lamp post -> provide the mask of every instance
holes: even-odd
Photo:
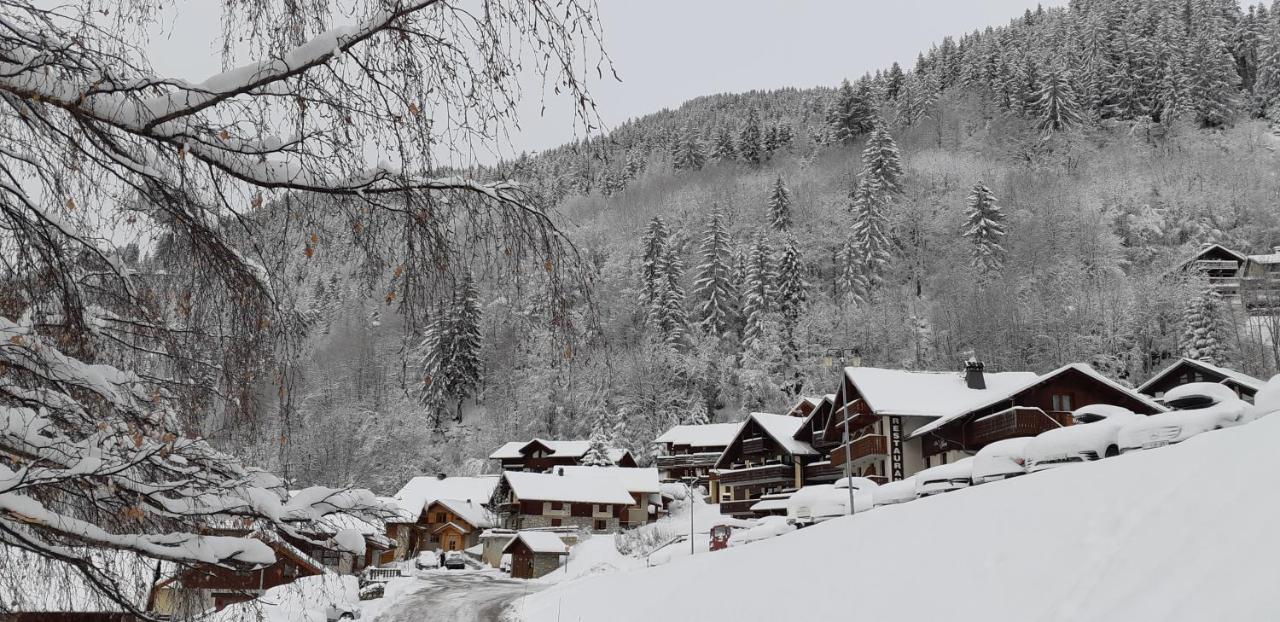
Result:
[[[689,533],[690,551],[691,556],[695,555],[694,534],[694,514],[695,510],[694,503],[694,493],[692,487],[693,483],[697,482],[697,477],[687,477],[683,479],[687,489],[688,512],[690,517],[690,529]]]
[[[824,363],[828,368],[832,368],[838,359],[840,374],[840,388],[843,388],[844,376],[844,369],[849,362],[855,367],[860,365],[861,361],[860,350],[856,348],[828,348],[824,355]],[[842,437],[844,448],[844,474],[846,481],[846,487],[848,491],[848,512],[850,516],[854,513],[854,495],[851,479],[852,475],[851,458],[851,448],[848,410],[842,407],[843,427],[843,433]]]

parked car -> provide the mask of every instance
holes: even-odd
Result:
[[[912,476],[905,479],[880,485],[872,491],[873,502],[876,507],[895,504],[910,501],[916,498],[916,476]]]
[[[833,483],[834,487],[838,489],[844,489],[852,486],[857,491],[861,491],[870,492],[879,486],[876,482],[866,477],[850,477],[838,479]]]
[[[382,598],[385,594],[386,583],[380,582],[368,583],[359,588],[358,596],[361,601]]]
[[[1032,437],[1017,437],[994,442],[989,444],[978,451],[973,460],[972,483],[976,485],[1015,477],[1026,473],[1026,448]]]
[[[416,568],[420,570],[434,569],[440,567],[440,560],[438,554],[433,551],[425,551],[418,555],[414,563]]]
[[[1083,407],[1073,412],[1074,425],[1050,430],[1033,438],[1026,446],[1026,472],[1031,473],[1072,463],[1091,461],[1119,455],[1118,435],[1121,427],[1145,417],[1122,407],[1098,404]]]
[[[916,497],[924,497],[966,488],[971,485],[974,457],[968,457],[950,463],[932,467],[921,471],[915,475],[916,483]]]
[[[1232,389],[1218,383],[1190,383],[1173,388],[1164,395],[1164,401],[1173,411],[1144,418],[1126,425],[1119,431],[1118,444],[1121,452],[1150,449],[1180,442],[1204,432],[1242,424],[1253,417],[1253,409],[1251,405],[1238,397]]]
[[[326,612],[326,618],[327,622],[336,622],[344,620],[355,620],[360,618],[360,611],[358,607],[349,603],[331,603]]]
[[[460,552],[456,551],[449,551],[444,554],[443,561],[443,565],[447,570],[462,569],[466,569],[466,563],[464,555]]]

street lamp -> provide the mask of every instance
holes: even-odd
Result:
[[[690,553],[692,557],[695,553],[694,536],[694,494],[692,486],[697,481],[697,477],[685,477],[684,480],[687,490],[687,495],[688,511],[690,518],[690,530],[689,534],[690,548]]]
[[[856,367],[861,365],[861,357],[859,348],[828,348],[823,356],[824,363],[828,368],[832,368],[838,359],[840,374],[840,388],[844,387],[844,369],[847,365]],[[848,512],[851,516],[854,512],[854,494],[851,480],[852,476],[851,463],[851,448],[849,424],[849,414],[846,408],[842,413],[843,421],[844,469],[844,473],[848,495]]]

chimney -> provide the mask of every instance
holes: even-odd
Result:
[[[564,475],[564,471],[563,467],[557,467],[556,472],[558,476],[562,476]]]
[[[443,472],[439,472],[436,477],[437,477],[437,480],[443,480],[447,479],[447,475]]]
[[[973,389],[986,389],[984,374],[984,364],[973,358],[971,358],[965,362],[965,382],[968,388]]]

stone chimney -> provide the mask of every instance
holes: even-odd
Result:
[[[971,358],[965,362],[965,381],[968,388],[973,389],[986,389],[984,373],[984,364],[974,358]]]

